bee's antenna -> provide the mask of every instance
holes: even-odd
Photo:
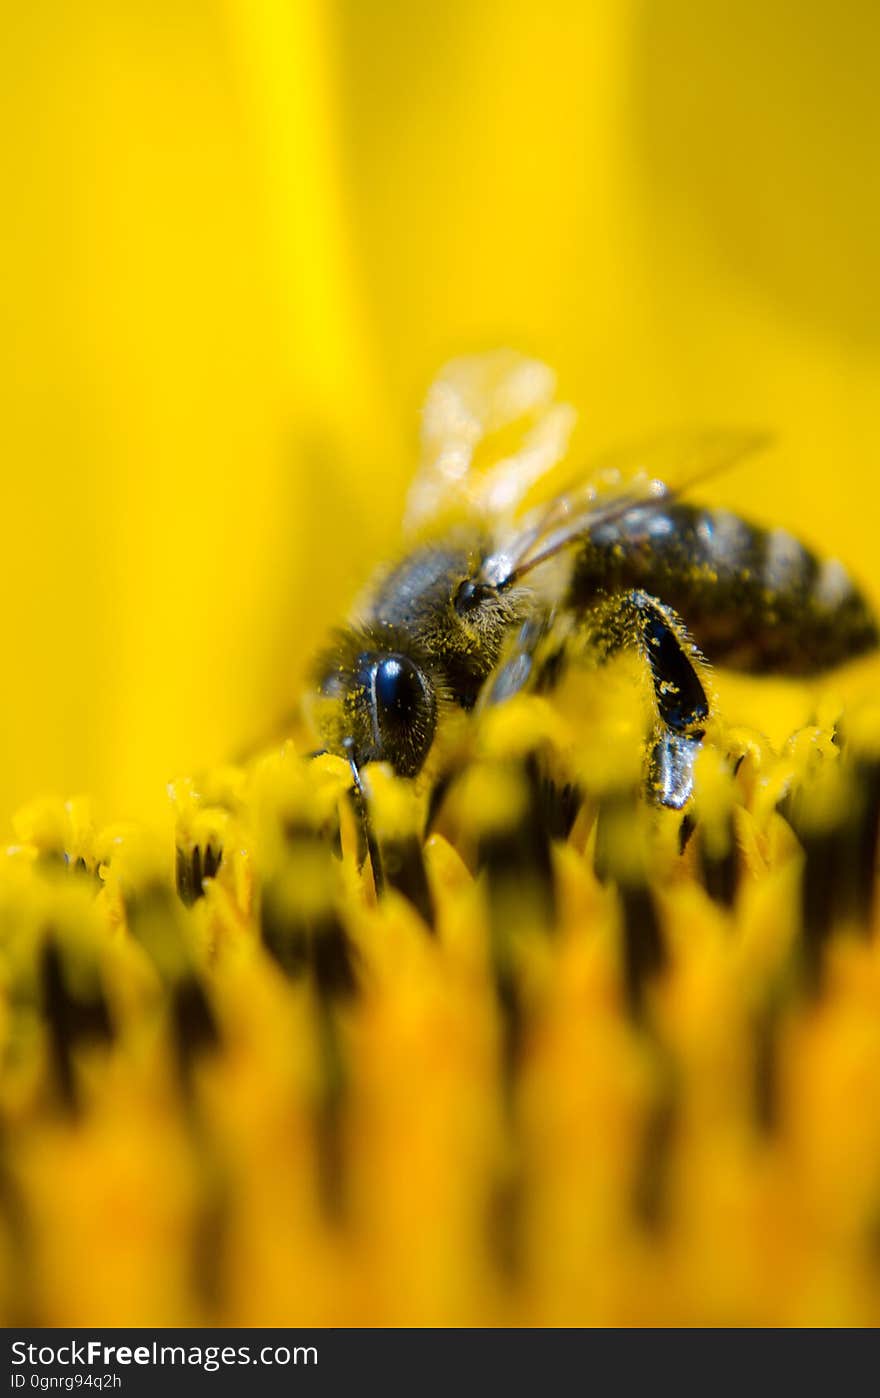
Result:
[[[368,799],[360,771],[354,753],[354,740],[349,736],[341,741],[353,777],[354,787],[354,804],[361,826],[367,852],[372,866],[374,882],[377,895],[384,893],[384,877],[379,854],[379,850],[370,819]]]
[[[342,740],[342,745],[353,776],[355,789],[360,797],[366,800],[366,795],[361,776],[360,770],[354,756],[354,741],[352,737],[347,737]]]

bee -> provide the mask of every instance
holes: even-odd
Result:
[[[419,472],[410,495],[409,522],[424,531],[454,496],[460,521],[415,543],[374,583],[360,617],[339,633],[317,663],[318,721],[327,748],[348,758],[358,784],[361,767],[385,761],[403,778],[416,778],[425,768],[445,712],[501,703],[522,690],[551,690],[573,655],[609,658],[624,648],[639,652],[650,680],[655,719],[646,754],[646,795],[659,805],[681,810],[693,792],[693,766],[710,718],[708,663],[756,674],[805,677],[817,675],[876,647],[879,633],[871,607],[840,561],[820,558],[783,528],[762,528],[729,511],[686,502],[683,493],[762,444],[752,434],[698,433],[639,449],[631,462],[625,455],[568,484],[538,506],[527,507],[548,455],[528,450],[478,479],[471,452],[441,451]]]

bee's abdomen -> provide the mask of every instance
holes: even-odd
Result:
[[[819,559],[784,529],[761,529],[728,512],[675,503],[665,509],[639,509],[595,531],[576,560],[571,583],[571,604],[578,609],[589,608],[599,596],[639,587],[678,611],[709,661],[750,672],[805,676],[822,672],[872,649],[878,642],[877,623],[866,600],[837,559]]]

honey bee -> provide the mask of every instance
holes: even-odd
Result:
[[[700,433],[656,443],[574,480],[538,505],[527,506],[549,458],[558,457],[569,426],[557,420],[557,451],[528,450],[479,477],[470,448],[436,452],[414,480],[408,512],[411,524],[423,531],[455,498],[459,522],[416,543],[374,584],[361,615],[337,635],[316,666],[320,729],[327,748],[348,758],[356,778],[365,764],[385,761],[404,778],[416,778],[425,767],[445,712],[501,703],[521,690],[551,690],[568,660],[579,654],[607,658],[628,647],[640,653],[651,681],[655,719],[646,754],[645,794],[657,804],[681,810],[692,795],[693,767],[710,715],[708,662],[758,675],[815,676],[877,646],[878,629],[869,604],[839,561],[819,558],[783,528],[762,528],[728,511],[687,503],[682,493],[761,445],[754,436],[740,433]],[[461,405],[443,403],[452,420]]]

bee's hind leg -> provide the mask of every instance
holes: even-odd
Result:
[[[606,657],[625,647],[635,646],[647,663],[652,680],[656,717],[656,730],[648,760],[647,783],[648,796],[658,804],[675,809],[684,808],[693,792],[693,767],[701,745],[710,710],[706,691],[699,672],[706,663],[675,611],[639,588],[603,600],[595,609],[596,634]]]

